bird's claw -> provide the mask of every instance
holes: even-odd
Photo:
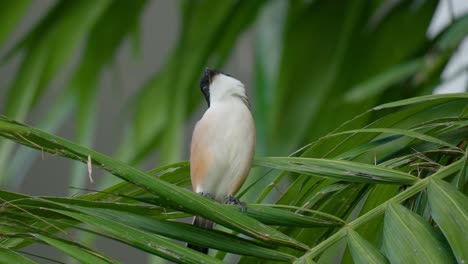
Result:
[[[232,204],[239,205],[240,209],[241,212],[244,213],[247,211],[247,207],[246,203],[242,202],[237,198],[231,195],[230,195],[225,198],[225,203],[228,204]]]

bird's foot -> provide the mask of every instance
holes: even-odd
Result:
[[[199,192],[201,193],[197,193],[212,200],[215,200],[214,196],[209,193]]]
[[[227,204],[232,204],[239,205],[240,209],[241,212],[244,213],[247,211],[247,207],[246,203],[242,202],[237,198],[231,195],[229,195],[225,198],[224,202]]]

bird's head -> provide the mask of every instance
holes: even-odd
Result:
[[[217,70],[206,68],[201,78],[200,83],[200,87],[203,94],[209,106],[215,102],[220,102],[224,100],[232,99],[237,97],[248,105],[248,103],[244,86],[240,81],[232,77]]]

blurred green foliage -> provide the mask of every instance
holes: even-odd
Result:
[[[254,70],[251,102],[257,126],[257,156],[285,156],[306,145],[294,155],[321,160],[325,158],[385,166],[418,177],[404,160],[408,155],[419,164],[423,158],[410,150],[434,151],[442,146],[463,153],[457,146],[466,136],[466,95],[417,101],[406,104],[385,104],[398,100],[431,94],[442,80],[441,74],[468,32],[468,15],[460,16],[433,38],[427,34],[428,28],[439,2],[434,0],[396,1],[384,0],[246,1],[179,1],[180,20],[177,39],[161,69],[156,70],[127,102],[125,112],[130,113],[114,127],[125,131],[114,157],[137,167],[154,153],[159,152],[162,166],[182,159],[188,121],[202,102],[198,87],[198,77],[205,67],[223,68],[242,34],[253,28],[254,40]],[[21,62],[10,87],[0,87],[8,92],[0,101],[0,114],[20,122],[27,121],[65,66],[70,65],[75,54],[82,53],[60,94],[50,104],[49,110],[35,126],[51,133],[57,131],[73,115],[76,121],[74,142],[92,148],[96,130],[96,113],[103,109],[96,102],[104,69],[111,67],[123,41],[130,37],[138,44],[140,21],[149,1],[144,0],[124,1],[56,1],[41,19],[1,59],[3,63],[19,56]],[[297,158],[273,160],[257,160],[257,165],[294,172],[268,173],[266,169],[255,169],[241,192],[244,201],[260,203],[269,201],[286,206],[315,210],[344,219],[374,211],[399,193],[398,185],[382,185],[377,179],[355,181],[353,177],[364,176],[343,171],[321,171],[326,166],[311,159],[299,166]],[[342,262],[385,258],[376,250],[361,251],[381,243],[382,215],[371,219],[356,232],[342,228],[332,236],[334,229],[329,227],[310,229],[294,226],[285,226],[277,229],[292,238],[296,249],[278,246],[274,260],[303,256],[297,263],[309,263],[318,256],[313,249],[304,255],[297,248],[335,243],[347,234],[351,252],[345,252]],[[4,188],[15,188],[40,154],[27,148],[18,148],[9,140],[0,137],[0,185]],[[390,178],[400,185],[423,186],[411,194],[420,196],[405,207],[393,205],[386,208],[385,218],[397,227],[399,216],[413,223],[422,222],[408,208],[424,216],[427,222],[427,197],[417,192],[429,186],[412,180],[401,182],[393,173]],[[28,10],[31,1],[5,0],[0,3],[0,45],[4,44]],[[82,217],[75,215],[78,209],[56,208],[56,213],[109,230],[101,215]],[[72,257],[79,257],[68,242],[36,235],[36,240],[61,248]],[[85,186],[84,168],[77,163],[70,174],[71,185],[79,188]],[[396,262],[399,256],[393,252],[395,241],[410,234],[403,232],[396,237],[384,240],[387,258]],[[163,253],[145,247],[143,241],[131,236],[117,238],[127,243],[135,242],[139,248],[175,261]],[[442,153],[436,153],[433,161],[442,168],[455,162]],[[463,258],[458,238],[446,235],[458,259]],[[435,196],[447,199],[438,189],[451,189],[438,181],[429,185]],[[13,134],[4,136],[30,146],[35,139],[21,134],[27,141]],[[466,181],[462,165],[455,186],[463,192]],[[141,195],[139,187],[122,183],[109,188],[132,190]],[[177,253],[192,261],[198,257],[171,244]],[[253,228],[245,222],[240,226],[226,226],[242,233]],[[13,252],[3,249],[4,243],[0,249],[10,259],[22,259]],[[322,263],[329,263],[334,254],[324,254],[320,259]],[[80,261],[98,261],[91,254]],[[368,173],[374,174],[381,171],[366,167]],[[253,260],[242,256],[240,263],[247,263]],[[185,177],[179,184],[185,186],[189,183]],[[466,204],[461,197],[453,203]],[[435,211],[443,210],[434,201]],[[159,191],[150,188],[149,192],[160,195]],[[438,242],[431,243],[426,247],[435,248]],[[331,248],[333,253],[339,252],[339,248]],[[182,198],[174,203],[184,204]],[[197,212],[190,207],[189,213]]]
[[[232,51],[239,36],[249,28],[255,27],[255,65],[252,104],[258,131],[257,155],[285,155],[305,144],[326,134],[342,123],[375,105],[399,99],[431,93],[440,80],[441,71],[466,34],[466,17],[461,18],[432,40],[427,35],[427,29],[437,6],[438,1],[348,1],[344,4],[339,1],[181,1],[179,37],[165,63],[129,101],[129,118],[115,126],[126,131],[117,155],[132,164],[138,164],[155,151],[161,151],[161,163],[165,164],[179,160],[182,156],[184,138],[187,131],[185,124],[202,100],[196,85],[201,71],[207,66],[222,67]],[[7,54],[6,60],[23,52],[22,63],[6,97],[1,99],[2,115],[24,122],[50,86],[50,82],[59,76],[60,70],[84,44],[84,52],[61,95],[52,103],[49,111],[38,126],[54,132],[73,114],[76,118],[75,141],[92,147],[96,120],[98,84],[104,68],[108,67],[122,42],[133,33],[139,32],[139,20],[148,3],[143,0],[133,1],[58,1],[44,16]],[[8,23],[1,24],[1,39],[8,37],[27,9],[28,1],[4,1],[2,10],[8,15]],[[14,147],[8,143],[0,142],[0,164],[7,164]],[[84,172],[75,167],[72,177],[73,186],[84,186],[78,175]],[[14,171],[3,170],[0,174],[2,184],[8,186],[8,174],[18,174]],[[32,162],[28,153],[22,156]],[[456,29],[462,34],[449,34]],[[366,124],[376,117],[361,121]]]

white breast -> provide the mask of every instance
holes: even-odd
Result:
[[[255,128],[252,116],[246,105],[238,98],[234,98],[230,100],[212,104],[198,123],[194,131],[194,137],[197,136],[200,142],[209,154],[210,160],[206,163],[207,168],[204,174],[194,187],[194,191],[198,192],[209,193],[214,196],[216,200],[222,200],[228,195],[234,195],[238,190],[244,181],[249,172],[254,152],[255,140]],[[197,153],[192,153],[192,155],[197,155]]]

